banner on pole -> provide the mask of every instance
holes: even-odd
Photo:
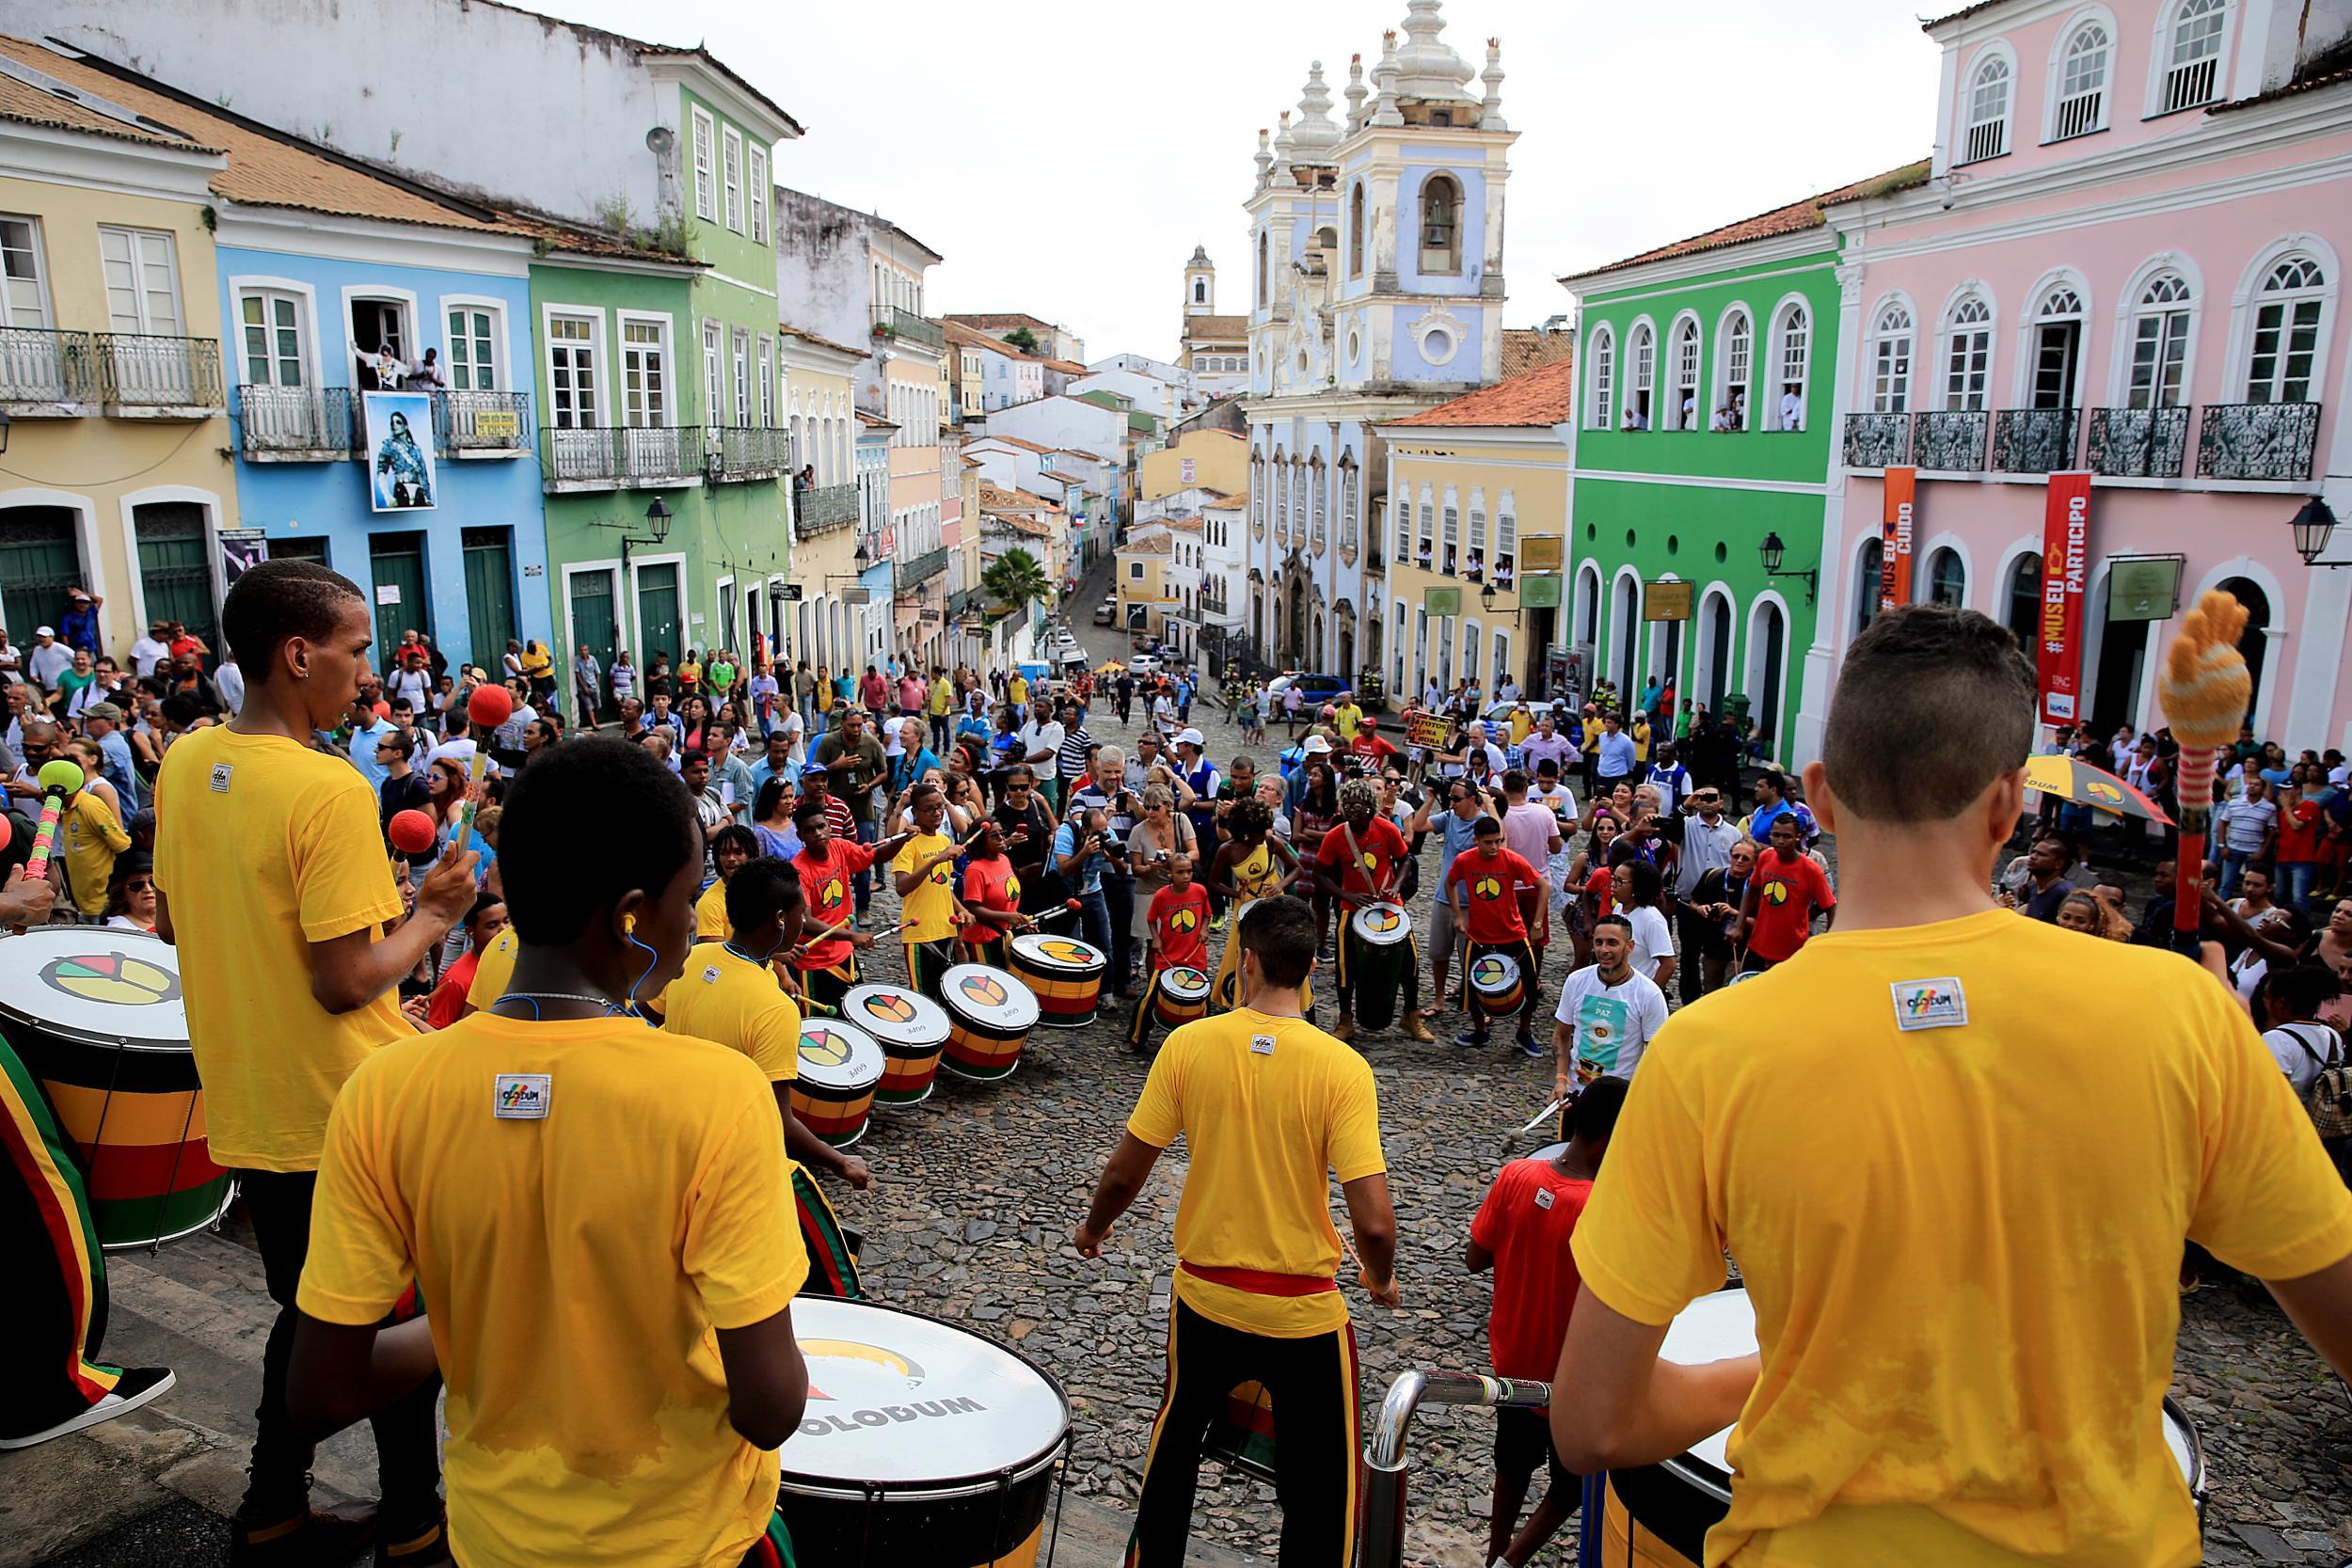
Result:
[[[1916,468],[1908,467],[1886,468],[1883,472],[1883,499],[1880,600],[1881,610],[1891,610],[1910,600],[1913,549],[1915,537]]]
[[[2091,476],[2086,471],[2052,473],[2048,479],[2043,544],[2043,576],[2037,669],[2043,723],[2074,723],[2079,718],[2084,591],[2088,569],[2088,521]]]

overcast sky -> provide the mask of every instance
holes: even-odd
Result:
[[[1029,0],[1009,7],[905,0],[890,5],[776,5],[759,0],[558,0],[543,9],[660,43],[704,43],[793,113],[808,134],[778,153],[778,182],[887,215],[947,259],[930,274],[932,311],[1022,310],[1073,326],[1095,359],[1121,351],[1173,355],[1184,261],[1199,242],[1219,265],[1219,308],[1237,312],[1247,297],[1246,219],[1257,131],[1296,103],[1311,60],[1322,59],[1339,115],[1350,52],[1377,60],[1382,31],[1403,24],[1404,0],[1190,0],[1179,5]],[[1445,0],[1446,42],[1482,70],[1486,37],[1502,40],[1504,116],[1515,130],[1505,258],[1512,325],[1534,325],[1568,304],[1554,278],[1904,164],[1930,150],[1938,55],[1904,0]]]

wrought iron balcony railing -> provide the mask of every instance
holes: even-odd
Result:
[[[546,485],[549,490],[623,488],[637,484],[675,486],[696,483],[704,473],[704,431],[699,425],[548,428],[542,432]]]
[[[2001,410],[1994,420],[1993,471],[2014,474],[2045,474],[2072,468],[2079,417],[2076,411],[2058,407]]]
[[[729,426],[717,430],[720,456],[719,478],[731,483],[779,477],[787,470],[790,461],[790,434],[781,428]]]
[[[2086,439],[2086,465],[2094,475],[2107,477],[2177,479],[2184,472],[2190,410],[2186,405],[2147,408],[2094,408],[2090,411]]]
[[[82,332],[24,328],[0,329],[0,401],[18,414],[32,411],[25,405],[55,405],[40,411],[71,416],[84,411],[79,405],[97,402],[101,378],[97,372],[93,335]]]
[[[239,388],[239,449],[247,458],[259,461],[342,461],[355,455],[357,401],[348,388],[294,388],[247,385]]]
[[[948,553],[944,546],[911,558],[901,558],[898,563],[898,585],[900,591],[912,589],[945,573]]]
[[[436,409],[441,451],[459,457],[516,456],[532,451],[534,443],[528,392],[465,391],[436,393]]]
[[[1904,465],[1909,453],[1911,417],[1903,412],[1852,413],[1846,417],[1843,461],[1848,467],[1875,468]]]
[[[859,487],[854,483],[797,489],[792,496],[798,537],[805,539],[854,525],[859,517]]]
[[[873,313],[873,322],[877,334],[919,343],[936,350],[943,349],[945,344],[944,327],[938,323],[894,306],[877,306]]]
[[[2315,403],[2212,404],[2203,407],[2199,433],[2197,473],[2200,478],[2304,482],[2312,476],[2321,405]]]
[[[110,415],[199,418],[221,411],[225,407],[220,346],[215,340],[109,333],[94,335],[97,362],[103,379],[103,399]]]
[[[1981,410],[1944,410],[1915,413],[1912,418],[1912,462],[1917,468],[1951,472],[1974,472],[1985,469],[1990,414]]]

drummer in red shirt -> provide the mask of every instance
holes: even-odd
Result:
[[[1212,916],[1206,886],[1194,880],[1192,856],[1179,852],[1167,859],[1169,880],[1155,893],[1147,910],[1146,920],[1150,934],[1151,978],[1137,1000],[1128,1031],[1128,1044],[1139,1052],[1149,1041],[1163,977],[1168,969],[1188,968],[1200,974],[1205,981],[1209,969],[1205,936]]]
[[[1547,1380],[1554,1370],[1581,1283],[1569,1241],[1584,1210],[1628,1089],[1628,1080],[1606,1075],[1586,1085],[1564,1117],[1570,1136],[1552,1157],[1518,1160],[1502,1167],[1473,1220],[1464,1260],[1471,1273],[1495,1270],[1488,1329],[1491,1366],[1497,1377]],[[1561,1465],[1543,1411],[1498,1407],[1494,1451],[1496,1474],[1486,1561],[1518,1568],[1531,1561],[1579,1506],[1581,1483]],[[1549,1462],[1549,1489],[1523,1529],[1512,1534],[1537,1463]]]
[[[1470,945],[1462,972],[1465,992],[1470,991],[1479,958],[1492,953],[1508,958],[1519,966],[1523,993],[1516,1038],[1523,1053],[1532,1057],[1546,1055],[1546,1047],[1536,1043],[1531,1025],[1540,1001],[1535,947],[1529,931],[1548,918],[1541,878],[1525,858],[1507,847],[1502,822],[1485,816],[1474,825],[1472,848],[1457,855],[1448,871],[1446,895],[1454,911],[1457,927],[1467,930]],[[1456,1037],[1455,1044],[1482,1046],[1490,1042],[1490,1018],[1472,994],[1464,997],[1473,1028]]]
[[[1013,931],[1028,928],[1032,923],[1019,910],[1022,884],[1006,851],[1005,830],[993,817],[985,819],[977,842],[965,860],[959,903],[973,920],[957,927],[958,961],[1006,968],[1006,938]]]
[[[1746,885],[1737,946],[1744,951],[1741,972],[1762,972],[1787,960],[1802,948],[1811,934],[1811,916],[1817,909],[1824,913],[1825,925],[1834,920],[1836,899],[1821,866],[1803,852],[1801,828],[1791,812],[1772,823],[1768,849],[1759,859]]]
[[[1398,868],[1409,851],[1396,824],[1377,816],[1377,789],[1370,780],[1353,779],[1340,786],[1340,824],[1327,833],[1309,871],[1316,887],[1339,899],[1341,908],[1338,974],[1339,1016],[1332,1033],[1339,1040],[1351,1040],[1356,1034],[1354,975],[1363,961],[1353,929],[1353,914],[1364,903],[1394,900]],[[1419,953],[1408,928],[1403,987],[1401,1028],[1408,1037],[1424,1042],[1435,1042],[1419,1007]]]
[[[806,898],[804,928],[818,934],[840,926],[838,932],[793,948],[792,961],[809,1001],[837,1007],[847,990],[860,981],[856,952],[875,945],[875,936],[849,927],[852,908],[852,878],[878,862],[888,863],[914,834],[902,833],[870,846],[834,836],[826,800],[811,796],[803,800],[792,816],[804,849],[792,863],[802,878]]]

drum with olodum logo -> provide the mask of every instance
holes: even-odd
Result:
[[[1161,1024],[1171,1029],[1205,1016],[1211,989],[1209,977],[1200,970],[1185,965],[1164,970],[1157,975],[1154,995],[1154,1016]]]
[[[865,1134],[878,1086],[884,1074],[884,1053],[874,1038],[857,1026],[821,1018],[804,1022],[800,1040],[798,1076],[789,1094],[794,1115],[824,1142],[837,1148],[850,1147]]]
[[[1347,961],[1355,1021],[1362,1027],[1375,1030],[1388,1027],[1394,1021],[1400,990],[1412,963],[1410,915],[1403,905],[1391,901],[1375,901],[1359,906],[1348,922],[1342,940],[1353,939]]]
[[[120,928],[52,926],[0,942],[0,1029],[39,1082],[81,1164],[96,1231],[104,1249],[160,1244],[209,1227],[224,1212],[233,1194],[232,1178],[209,1154],[203,1096],[192,1054],[174,947],[152,935]]]
[[[1068,1450],[1072,1426],[1067,1400],[1054,1379],[1017,1353],[936,1320],[867,1303],[803,1297],[794,1303],[794,1326],[807,1368],[808,1396],[799,1431],[782,1447],[779,1504],[802,1568],[1029,1568],[1041,1561],[1056,1465]]]
[[[1525,1000],[1526,985],[1518,959],[1510,954],[1483,953],[1470,961],[1467,976],[1475,1003],[1481,1012],[1490,1017],[1504,1016],[1518,1011]]]
[[[1603,1491],[1598,1533],[1601,1562],[1645,1568],[1694,1568],[1703,1561],[1705,1534],[1727,1515],[1733,1481],[1726,1451],[1731,1429],[1725,1428],[1677,1457],[1655,1465],[1609,1472],[1596,1479]],[[1692,1365],[1750,1353],[1757,1349],[1754,1309],[1746,1291],[1734,1288],[1698,1298],[1672,1322],[1659,1354],[1665,1359]],[[2201,1445],[2183,1411],[2168,1397],[2163,1405],[2164,1438],[2194,1501],[2201,1528],[2206,1486]]]
[[[1017,1068],[1022,1049],[1041,1019],[1039,1000],[1021,982],[1003,971],[977,963],[952,966],[942,978],[942,997],[951,1027],[942,1065],[948,1072],[970,1080],[992,1081],[1009,1077]]]
[[[1095,1021],[1106,959],[1102,950],[1076,938],[1031,932],[1014,936],[1008,946],[1013,974],[1036,996],[1041,1025],[1058,1028],[1081,1028]]]
[[[875,1104],[886,1110],[917,1104],[930,1096],[951,1028],[947,1013],[937,1004],[914,990],[890,984],[865,984],[849,990],[838,1007],[843,1021],[871,1036],[883,1053],[883,1077],[874,1092]]]

